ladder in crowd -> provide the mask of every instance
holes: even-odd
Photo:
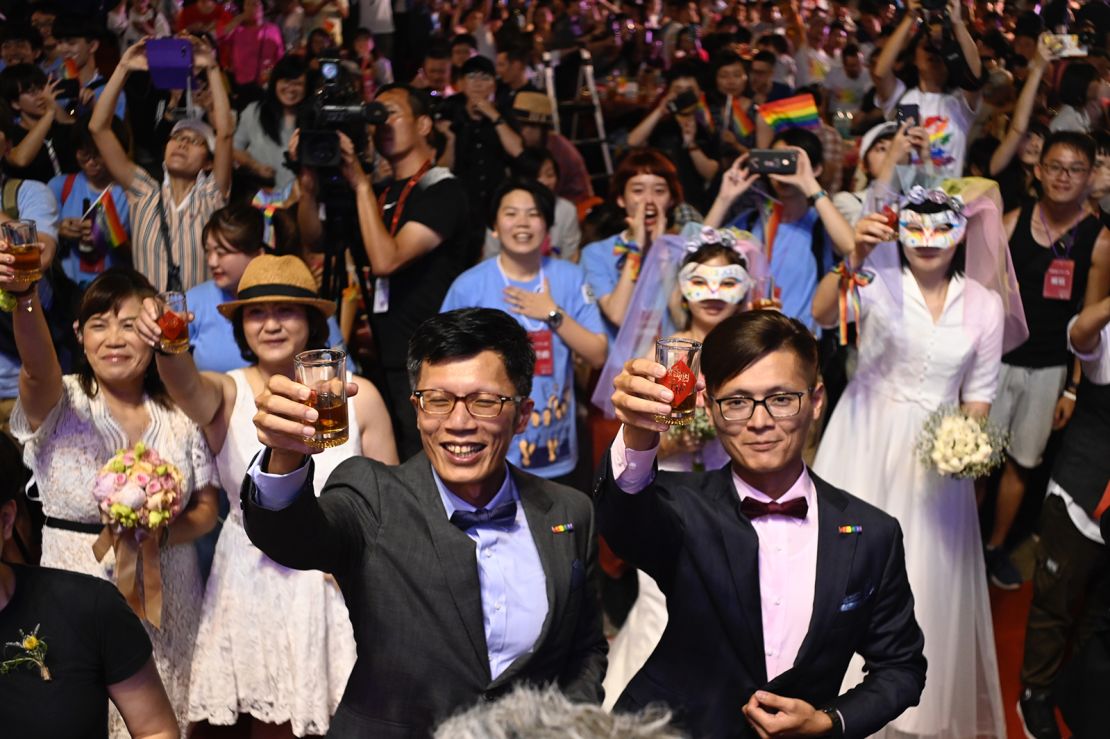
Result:
[[[542,62],[545,91],[552,103],[554,119],[554,130],[564,134],[582,153],[593,180],[601,180],[613,175],[612,157],[606,131],[603,113],[594,75],[591,53],[583,48],[544,52]],[[563,64],[577,65],[577,75],[572,95],[563,100],[558,99],[562,88],[557,83],[556,70]],[[592,114],[593,130],[583,131],[582,116]],[[595,170],[599,160],[588,147],[598,147],[602,171]],[[567,129],[562,128],[564,114],[570,119]]]

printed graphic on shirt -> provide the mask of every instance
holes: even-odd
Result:
[[[937,168],[944,168],[955,162],[955,157],[950,154],[952,134],[950,119],[945,116],[928,116],[924,122],[924,127],[928,133],[930,145],[930,154],[933,164]]]

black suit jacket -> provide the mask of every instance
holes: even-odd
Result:
[[[598,529],[616,554],[653,577],[667,597],[668,623],[657,648],[617,702],[617,710],[633,710],[660,700],[676,711],[678,721],[696,737],[756,737],[740,710],[757,689],[804,700],[818,708],[839,708],[849,737],[867,737],[919,701],[925,679],[924,639],[914,617],[900,528],[895,518],[811,475],[816,488],[819,526],[815,594],[810,626],[793,668],[768,683],[765,663],[756,530],[741,511],[729,467],[707,473],[657,473],[652,484],[634,496],[618,490],[608,460],[597,490]],[[869,671],[863,683],[840,697],[839,690],[850,659],[856,651],[865,657]],[[844,526],[861,526],[860,532],[841,532]]]
[[[449,522],[426,456],[422,453],[396,468],[357,456],[335,468],[318,500],[312,490],[311,475],[293,503],[281,511],[265,510],[254,503],[255,488],[248,475],[241,494],[246,530],[252,542],[276,562],[292,568],[324,570],[336,576],[349,609],[357,646],[357,660],[328,735],[338,737],[426,737],[441,719],[480,700],[493,700],[518,682],[555,683],[572,699],[599,702],[607,650],[591,574],[597,563],[592,504],[582,493],[510,468],[546,577],[548,613],[533,651],[518,658],[495,680],[491,681],[474,542]],[[556,534],[551,527],[571,523],[574,530]]]

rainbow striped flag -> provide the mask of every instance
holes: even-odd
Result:
[[[731,120],[733,126],[740,137],[746,137],[751,135],[755,129],[755,125],[738,99],[733,99],[731,105]]]
[[[813,96],[808,93],[760,105],[758,109],[759,114],[768,125],[777,133],[789,128],[804,128],[814,130],[819,129],[820,125],[817,109]]]
[[[707,101],[705,94],[700,93],[697,106],[695,110],[695,117],[709,133],[715,132],[715,125],[712,114]]]
[[[103,243],[112,248],[117,248],[129,242],[129,236],[127,231],[123,226],[114,202],[111,192],[105,192],[99,203],[98,212],[93,221],[93,237],[94,243]]]
[[[70,79],[79,79],[79,71],[75,61],[71,58],[64,59],[63,68],[63,79],[69,80]]]

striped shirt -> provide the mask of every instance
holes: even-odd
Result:
[[[175,206],[168,178],[160,186],[142,167],[136,166],[133,180],[127,194],[130,210],[132,232],[132,256],[135,269],[142,273],[159,289],[165,289],[168,275],[168,266],[159,213],[159,194],[161,198],[170,236],[173,260],[179,267],[184,291],[209,279],[201,232],[212,214],[227,203],[227,198],[220,190],[211,173],[203,172],[198,175],[195,185],[180,205]]]

